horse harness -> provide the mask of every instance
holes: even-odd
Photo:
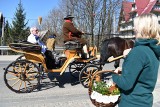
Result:
[[[124,39],[125,41],[125,49],[128,49],[132,47],[129,42],[128,40]]]

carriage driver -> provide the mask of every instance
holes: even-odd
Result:
[[[68,41],[76,41],[80,42],[83,46],[83,51],[85,55],[85,58],[89,58],[89,56],[87,48],[87,44],[86,40],[85,40],[82,38],[81,37],[82,34],[84,34],[84,32],[79,30],[74,26],[73,22],[72,22],[74,17],[70,15],[68,15],[64,18],[63,31],[64,43]]]

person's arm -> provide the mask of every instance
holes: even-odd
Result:
[[[131,53],[125,58],[124,63],[122,67],[122,73],[121,75],[115,74],[112,75],[113,79],[113,80],[119,88],[123,89],[124,90],[128,90],[132,88],[135,83],[138,76],[140,72],[143,68],[144,63],[148,63],[144,61],[145,57],[144,53],[143,55],[142,52],[143,54],[142,50],[138,49],[133,49]]]
[[[67,23],[67,27],[69,31],[73,34],[78,34],[79,35],[83,34],[83,32],[79,30],[75,27],[74,27],[73,23]]]
[[[30,34],[27,39],[28,42],[35,44],[37,43],[37,41],[34,35],[32,34]]]

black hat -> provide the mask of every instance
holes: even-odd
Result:
[[[70,19],[75,18],[73,16],[69,15],[68,15],[63,19],[65,20],[66,19]]]

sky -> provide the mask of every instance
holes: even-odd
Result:
[[[29,24],[28,25],[30,26],[36,23],[37,20],[38,22],[38,17],[41,16],[42,18],[48,15],[51,10],[55,8],[58,8],[59,4],[59,1],[61,0],[21,0],[24,10],[24,11],[26,14],[26,21],[29,20]],[[3,15],[5,18],[5,20],[8,20],[10,24],[12,20],[15,15],[14,15],[16,12],[16,8],[18,8],[18,5],[20,0],[0,0],[0,11]]]

